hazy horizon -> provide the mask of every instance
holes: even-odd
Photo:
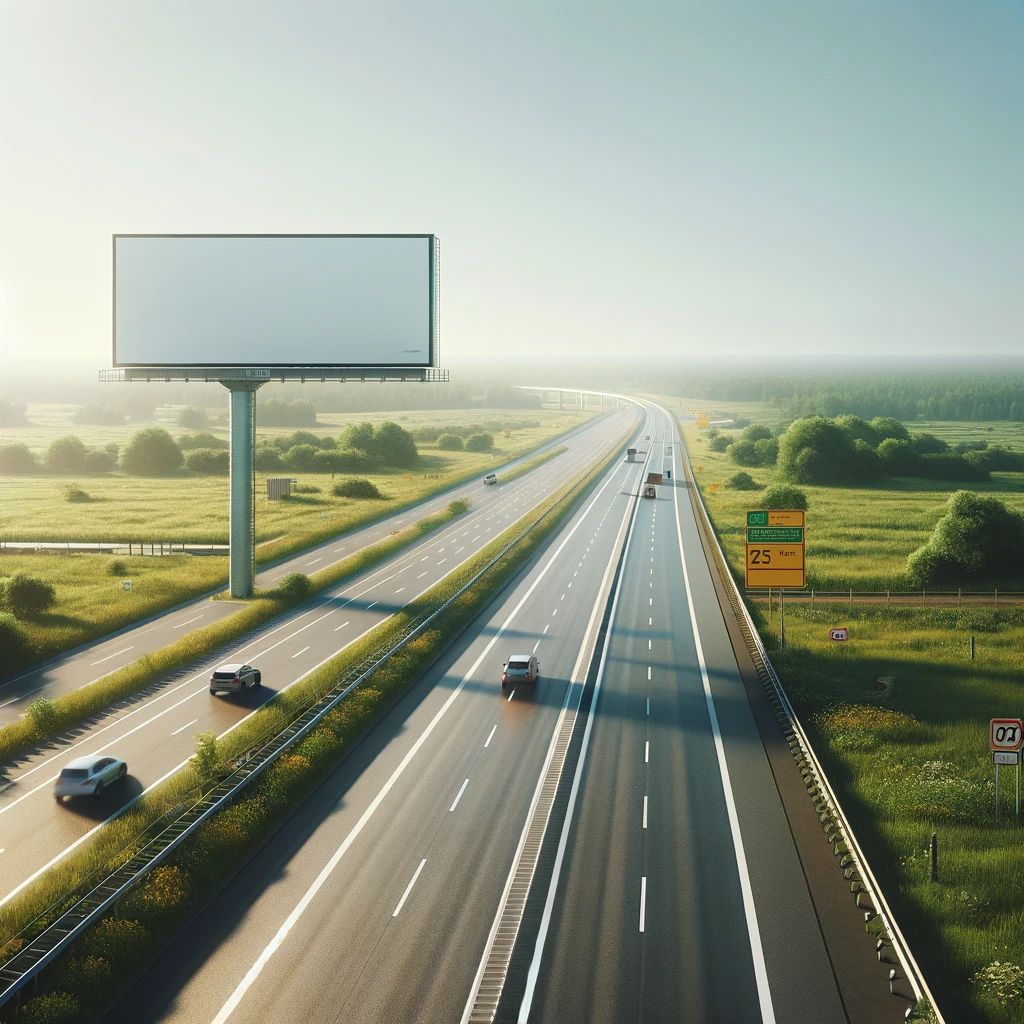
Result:
[[[1024,251],[1020,181],[1024,179],[1024,78],[1019,72],[1024,13],[1019,7],[873,3],[853,9],[806,4],[655,5],[615,12],[528,5],[511,12],[456,5],[426,9],[341,8],[332,3],[265,4],[0,2],[0,105],[6,136],[0,176],[0,362],[9,376],[60,368],[85,373],[111,364],[111,234],[133,232],[433,232],[441,239],[441,365],[462,372],[478,365],[613,366],[633,357],[697,365],[779,365],[780,373],[817,363],[861,368],[1015,363],[1024,345]]]

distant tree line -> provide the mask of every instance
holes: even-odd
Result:
[[[886,417],[907,421],[917,419],[963,421],[1006,420],[1024,422],[1024,374],[1009,372],[977,374],[893,374],[864,376],[696,375],[658,382],[657,390],[704,401],[761,402],[780,409],[788,419],[816,415],[832,418],[847,414],[863,418]]]
[[[902,422],[889,417],[876,417],[869,422],[850,414],[832,418],[813,416],[796,420],[778,437],[765,425],[751,424],[735,438],[716,430],[709,440],[712,450],[729,453],[731,460],[742,467],[777,467],[780,479],[789,483],[843,486],[872,483],[882,477],[915,477],[947,481],[980,481],[988,479],[991,471],[1024,472],[1024,453],[982,442],[962,443],[953,447],[930,433],[910,433]],[[733,487],[749,486],[742,477]]]

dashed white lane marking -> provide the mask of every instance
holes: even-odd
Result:
[[[427,570],[417,576],[416,578],[419,579],[428,574],[429,570]]]
[[[182,726],[178,729],[175,730],[169,735],[174,736],[178,734],[193,725],[197,723],[199,719],[197,718]]]
[[[510,693],[508,698],[507,699],[508,702],[510,702],[514,696],[515,692],[516,692],[514,688]]]
[[[291,656],[293,659],[304,653],[309,650],[309,645],[308,645],[302,649]]]
[[[547,634],[550,624],[549,624],[545,626],[543,633],[546,634]]]
[[[652,671],[651,666],[648,666],[648,680],[650,681],[652,677]]]
[[[395,591],[396,596],[399,592],[400,593],[404,591],[407,588],[403,587]]]
[[[643,823],[642,825],[643,829],[647,829],[648,825],[648,797],[649,796],[645,795],[643,805]]]
[[[558,611],[557,607],[552,613],[552,617],[553,616],[557,615],[557,609]]]
[[[649,652],[652,648],[652,641],[653,640],[649,639],[648,643],[649,647],[648,645]]]
[[[652,625],[652,618],[649,617],[649,626]]]
[[[645,763],[649,763],[649,741],[645,741],[645,755],[644,759]]]
[[[646,892],[646,885],[647,881],[646,876],[642,876],[641,883],[639,930],[642,934],[645,929],[645,914]]]
[[[338,631],[344,628],[350,624],[350,620],[348,620],[337,627],[332,631]]]
[[[112,659],[133,649],[134,649],[134,645],[132,645],[101,659],[97,662],[91,663],[91,667],[98,665]]]
[[[653,604],[653,598],[650,598],[649,600],[651,607]]]
[[[463,546],[458,549],[455,553],[456,555],[460,553],[464,550],[465,550],[465,546]]]
[[[467,777],[460,788],[449,810],[449,813],[453,812],[456,808],[468,784],[469,780]]]
[[[375,605],[379,603],[379,602],[375,600],[375,601],[366,606],[366,610],[368,610],[372,609]]]
[[[187,625],[201,618],[201,614],[189,619],[175,625],[173,628],[176,629],[182,628]]]
[[[307,565],[311,565],[315,564],[320,561],[322,561],[324,556],[321,556],[308,562]]]
[[[534,646],[533,651],[532,653],[536,653],[536,651],[539,645],[540,640],[538,639]]]
[[[650,711],[650,701],[649,696],[646,700],[646,713],[649,717]]]
[[[398,916],[419,876],[426,862],[426,857],[420,863],[412,877],[401,899],[395,909],[392,916],[394,918]]]
[[[495,724],[489,734],[486,741],[485,740],[484,748],[488,747],[495,733],[498,724]]]

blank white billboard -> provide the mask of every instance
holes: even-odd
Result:
[[[437,245],[434,235],[198,236],[114,235],[114,366],[240,367],[422,367],[436,365]]]

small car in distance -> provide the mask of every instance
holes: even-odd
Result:
[[[503,667],[502,680],[502,689],[518,683],[536,683],[539,677],[539,661],[534,655],[511,655]]]
[[[74,759],[61,771],[55,784],[54,797],[59,800],[65,796],[72,797],[87,795],[100,797],[107,786],[127,776],[127,766],[125,761],[111,756],[91,755]]]
[[[485,476],[483,480],[484,485],[493,485],[497,484],[497,475],[494,473],[490,473]]]
[[[252,687],[259,687],[261,683],[261,672],[246,664],[225,664],[216,668],[210,678],[210,694],[221,692],[236,692],[240,693]]]

